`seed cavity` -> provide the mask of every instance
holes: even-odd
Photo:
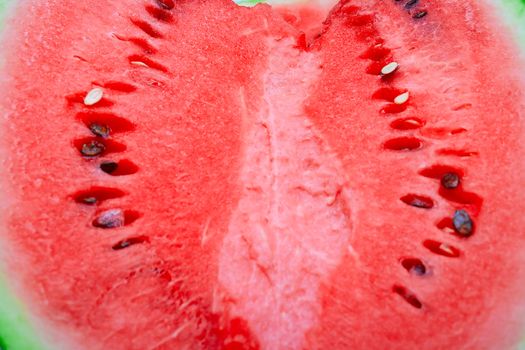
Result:
[[[418,208],[425,209],[429,209],[433,208],[434,204],[433,200],[431,198],[424,196],[413,194],[408,194],[400,198],[405,204]]]
[[[396,114],[404,112],[407,109],[408,105],[409,104],[402,104],[400,105],[392,103],[390,104],[388,104],[381,109],[380,112],[380,113],[385,114]]]
[[[453,246],[446,243],[441,242],[433,240],[426,240],[423,242],[423,246],[432,252],[432,253],[446,257],[453,258],[457,258],[461,255],[459,250]]]
[[[479,153],[474,151],[461,150],[451,149],[440,149],[436,151],[437,154],[447,156],[452,156],[456,157],[465,158],[479,155]]]
[[[405,104],[408,100],[410,96],[409,92],[407,91],[395,97],[393,102],[398,105],[400,105]]]
[[[383,87],[377,90],[376,90],[372,96],[373,99],[381,99],[389,102],[393,102],[396,97],[404,92],[405,90],[397,88],[391,87]]]
[[[445,199],[449,201],[469,206],[469,209],[473,210],[474,212],[478,212],[481,207],[484,199],[475,193],[462,190],[459,186],[457,190],[452,191],[442,188],[439,189],[439,195]]]
[[[94,88],[88,92],[84,99],[84,103],[86,106],[90,106],[94,105],[102,100],[104,92],[103,89],[99,88]]]
[[[388,75],[394,72],[399,68],[399,64],[396,62],[390,62],[381,69],[381,75]]]
[[[77,203],[89,205],[99,204],[100,203],[107,200],[119,198],[125,196],[125,192],[119,189],[108,187],[93,186],[93,187],[75,193],[71,196]]]
[[[83,198],[83,204],[93,205],[97,203],[97,198],[95,197],[87,197]]]
[[[385,142],[383,147],[388,150],[399,151],[413,151],[422,148],[422,141],[414,137],[399,137],[397,138],[391,139]]]
[[[400,285],[394,285],[392,289],[394,293],[398,294],[400,296],[409,304],[413,307],[417,309],[421,309],[423,305],[422,303],[414,293],[410,291],[405,287]]]
[[[465,237],[469,237],[473,234],[473,230],[474,226],[472,221],[468,213],[464,210],[456,210],[453,217],[453,225],[454,229],[459,236]]]
[[[413,117],[406,117],[408,118],[403,118],[397,119],[392,122],[391,121],[390,127],[397,130],[409,130],[418,129],[424,126],[425,125],[425,121],[419,118]]]
[[[157,52],[158,50],[149,43],[146,39],[133,37],[134,38],[127,38],[116,36],[119,40],[126,41],[127,41],[142,49],[145,54],[153,54]]]
[[[88,112],[81,112],[77,113],[76,118],[83,123],[96,135],[101,137],[105,137],[109,136],[109,133],[113,134],[123,132],[133,131],[135,129],[135,125],[128,120],[124,118],[118,116],[112,113],[106,113],[90,111]],[[95,127],[91,126],[98,125]]]
[[[111,174],[116,171],[118,167],[118,163],[111,161],[105,161],[100,164],[100,169],[106,173],[109,174]]]
[[[96,123],[94,123],[90,125],[89,128],[94,135],[97,136],[104,138],[105,138],[109,137],[110,133],[110,129],[107,125],[103,125]]]
[[[416,13],[412,16],[415,19],[419,19],[425,17],[428,13],[429,12],[422,10],[424,11],[420,11]]]
[[[101,163],[100,169],[106,173],[112,176],[123,176],[135,174],[139,171],[139,167],[131,161],[126,159],[124,159],[117,162],[111,161],[106,161]]]
[[[131,237],[120,241],[112,246],[113,251],[114,250],[121,250],[129,247],[133,245],[138,244],[149,242],[149,238],[146,236],[138,236],[136,237]]]
[[[119,143],[113,140],[109,139],[101,139],[94,137],[88,137],[79,139],[73,141],[73,144],[83,156],[87,158],[91,158],[112,153],[117,153],[125,151],[127,148],[125,144]]]
[[[459,175],[453,172],[448,172],[442,176],[441,181],[442,186],[447,189],[455,189],[459,186],[460,182],[460,180]]]
[[[105,145],[104,144],[100,142],[95,140],[92,140],[88,142],[83,144],[81,148],[81,154],[85,157],[94,157],[98,156],[103,153],[105,149]]]
[[[145,63],[141,61],[130,61],[130,64],[137,66],[149,68],[149,66]]]
[[[129,93],[136,91],[137,89],[135,86],[127,83],[116,81],[109,81],[104,84],[104,88],[120,92]]]
[[[73,144],[80,154],[87,158],[91,158],[112,153],[118,153],[123,152],[127,149],[126,145],[115,141],[110,139],[105,139],[105,140],[94,137],[85,137],[73,141]]]
[[[135,19],[131,19],[131,22],[145,33],[151,37],[154,38],[162,38],[163,36],[161,33],[147,22],[142,20]]]
[[[381,74],[381,69],[385,66],[386,62],[382,61],[380,62],[373,62],[367,67],[366,72],[368,74],[376,76]]]
[[[164,66],[143,55],[133,55],[128,57],[130,64],[140,66],[151,68],[165,73],[169,70]]]
[[[173,15],[169,12],[164,9],[149,5],[146,5],[146,11],[154,18],[160,21],[170,23],[173,19]]]
[[[453,226],[452,218],[448,217],[446,217],[437,222],[436,227],[441,230],[448,233],[455,233]]]
[[[411,275],[418,276],[423,276],[427,274],[428,270],[426,266],[420,259],[416,258],[402,258],[401,260],[401,264]]]
[[[423,169],[419,171],[419,174],[425,177],[430,178],[437,179],[441,179],[448,173],[455,173],[458,177],[462,177],[464,174],[463,170],[459,168],[447,165],[437,164]]]

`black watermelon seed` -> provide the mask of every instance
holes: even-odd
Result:
[[[473,223],[468,213],[464,210],[456,210],[454,214],[453,221],[453,225],[456,232],[460,235],[464,237],[468,237],[472,235],[473,231]]]
[[[441,181],[441,183],[445,189],[454,189],[458,187],[460,182],[460,180],[458,174],[454,173],[450,172],[452,173],[447,173],[442,176]]]
[[[110,174],[117,170],[118,166],[118,163],[111,161],[107,161],[100,164],[100,169],[105,172],[105,173]]]
[[[81,154],[86,157],[94,157],[100,155],[105,149],[105,145],[98,141],[94,140],[91,141],[82,145]]]
[[[105,125],[101,125],[97,123],[94,123],[90,125],[89,128],[94,135],[105,138],[109,137],[111,131],[109,127]]]
[[[404,8],[408,10],[416,6],[419,1],[420,0],[412,0],[408,1],[405,5]]]
[[[429,13],[426,11],[422,11],[415,13],[412,17],[415,19],[419,19],[424,17]]]
[[[111,209],[103,212],[94,220],[93,225],[96,227],[103,228],[107,229],[120,227],[124,225],[125,219],[123,211],[120,209]]]

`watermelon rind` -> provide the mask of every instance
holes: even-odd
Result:
[[[27,316],[30,314],[23,304],[19,301],[5,277],[5,269],[0,265],[0,350],[47,350],[49,349],[38,335],[34,326]],[[525,54],[525,0],[489,0],[495,7],[500,9],[499,13],[516,35],[517,41],[522,48],[521,52]],[[238,5],[250,7],[263,2],[274,4],[304,3],[306,1],[288,0],[272,0],[268,1],[260,0],[235,0]],[[17,0],[0,0],[0,33],[2,33],[8,8],[14,6]],[[525,336],[522,342],[518,347],[518,350],[525,350]],[[326,4],[335,2],[331,0],[320,0],[319,3]]]

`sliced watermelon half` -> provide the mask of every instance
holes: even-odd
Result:
[[[514,349],[525,331],[525,253],[524,64],[520,49],[519,2],[508,1],[359,0],[298,5],[241,7],[227,0],[164,0],[67,2],[60,0],[12,2],[2,37],[0,85],[1,231],[3,279],[0,285],[0,349],[76,349]]]

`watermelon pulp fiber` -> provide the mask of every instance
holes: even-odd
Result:
[[[112,3],[104,1],[64,6],[61,1],[26,3],[17,10],[6,44],[2,134],[6,199],[4,243],[9,248],[3,258],[17,292],[31,312],[37,329],[53,348],[169,349],[178,348],[336,348],[368,349],[453,348],[484,349],[507,348],[516,341],[522,315],[523,260],[523,190],[522,83],[518,80],[520,63],[510,41],[484,5],[422,2],[405,11],[403,2],[355,2],[337,5],[322,28],[319,22],[273,13],[267,5],[245,10],[227,2],[163,2]],[[78,152],[93,139],[92,124],[110,125],[111,137],[95,139],[106,144],[105,154],[87,159]],[[456,210],[465,210],[474,221],[474,235],[460,239],[449,222]],[[94,87],[102,87],[105,97],[92,106],[85,106],[82,99]],[[439,182],[447,172],[460,176],[460,187],[446,190]],[[392,60],[401,65],[394,74],[381,78],[377,70]],[[409,90],[409,100],[399,105],[392,100]],[[100,228],[105,219],[120,227]],[[429,14],[416,20],[411,16],[425,10]]]

